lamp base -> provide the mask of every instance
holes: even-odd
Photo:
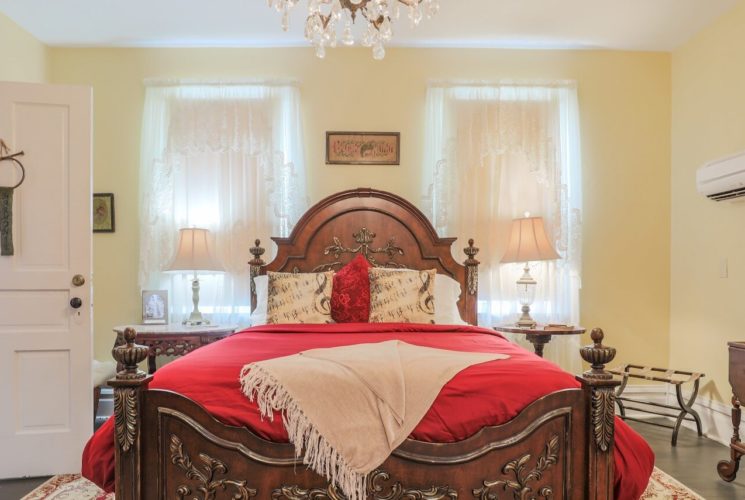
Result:
[[[182,325],[187,326],[207,326],[211,325],[211,323],[208,319],[192,320],[190,317],[189,319],[185,319],[182,323]]]
[[[524,305],[522,308],[522,315],[519,319],[515,324],[517,326],[523,328],[535,328],[537,325],[537,321],[533,320],[529,313],[530,313],[530,306]]]
[[[196,272],[192,284],[192,294],[193,310],[188,319],[185,319],[182,324],[186,326],[201,326],[210,325],[210,321],[204,318],[198,307],[199,300],[200,284]]]

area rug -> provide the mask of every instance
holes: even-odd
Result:
[[[39,500],[43,499],[66,500],[114,500],[115,497],[113,493],[107,494],[100,489],[94,484],[86,479],[82,478],[80,474],[66,474],[54,476],[50,479],[22,498],[21,500]]]
[[[705,500],[700,496],[668,474],[661,470],[655,467],[647,487],[640,500],[660,500],[664,499],[675,500]]]
[[[56,475],[20,500],[40,500],[44,499],[55,500],[114,500],[114,494],[106,494],[92,483],[77,474]],[[659,469],[655,468],[647,488],[640,500],[705,500],[669,475]]]

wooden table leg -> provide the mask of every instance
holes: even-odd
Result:
[[[529,342],[533,343],[535,355],[536,354],[541,357],[544,357],[544,346],[550,342],[551,338],[551,334],[540,334],[536,335],[527,335]]]
[[[151,375],[155,373],[156,371],[156,356],[151,350],[148,354],[148,374]]]
[[[721,478],[728,482],[733,481],[736,477],[739,467],[740,458],[743,454],[742,449],[743,445],[740,441],[740,436],[739,431],[741,420],[741,407],[740,402],[736,396],[733,396],[732,401],[733,408],[732,410],[733,436],[731,439],[731,461],[724,460],[719,462],[717,466],[717,470]]]

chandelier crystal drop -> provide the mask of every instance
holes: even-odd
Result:
[[[347,46],[355,45],[356,41],[353,32],[353,25],[359,20],[365,24],[360,42],[364,47],[372,47],[374,60],[382,60],[385,56],[385,44],[391,41],[393,33],[393,21],[400,19],[402,9],[406,12],[412,27],[419,25],[423,18],[429,19],[439,11],[439,0],[307,0],[308,13],[305,26],[305,38],[316,48],[316,55],[320,58],[324,58],[328,47],[336,47],[339,42]],[[281,26],[286,32],[289,28],[289,13],[301,0],[268,0],[268,5],[282,15]]]

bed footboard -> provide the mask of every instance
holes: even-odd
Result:
[[[616,352],[602,345],[602,331],[594,330],[595,345],[583,348],[582,356],[594,366],[579,379],[582,388],[558,391],[536,401],[504,425],[485,428],[467,440],[454,443],[429,443],[407,440],[369,478],[369,498],[379,500],[424,500],[470,498],[489,500],[515,498],[609,500],[613,498],[613,449],[614,421],[613,388],[617,385],[603,369]],[[150,378],[136,368],[148,352],[135,344],[135,331],[129,330],[124,334],[127,344],[116,349],[114,355],[125,367],[110,384],[115,388],[116,458],[116,500],[158,499],[167,498],[210,500],[232,499],[313,500],[343,500],[344,496],[323,478],[308,469],[296,458],[293,445],[265,441],[247,429],[222,424],[195,402],[173,392],[148,389]]]

